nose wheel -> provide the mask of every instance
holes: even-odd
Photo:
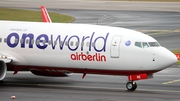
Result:
[[[137,86],[136,82],[130,81],[128,83],[127,81],[126,88],[130,91],[134,91],[137,87]]]

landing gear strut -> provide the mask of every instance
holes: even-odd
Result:
[[[127,82],[126,87],[129,91],[134,91],[137,87],[137,86],[136,82],[132,81],[128,81],[130,82]]]

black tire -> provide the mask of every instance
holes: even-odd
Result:
[[[136,82],[134,82],[135,88],[134,86],[134,90],[136,90],[137,86]]]
[[[137,86],[136,82],[127,82],[126,86],[127,90],[132,91],[134,91],[137,87]]]

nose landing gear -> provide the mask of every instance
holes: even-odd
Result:
[[[129,91],[134,91],[137,87],[137,86],[136,82],[132,81],[128,81],[130,82],[127,82],[126,87]]]

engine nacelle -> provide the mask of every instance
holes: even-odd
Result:
[[[32,73],[35,75],[41,76],[45,76],[58,77],[66,77],[74,75],[72,74],[74,73],[72,73],[65,71],[59,71],[61,72],[53,71],[45,71],[35,70],[31,70],[31,74]]]
[[[7,67],[5,62],[4,61],[0,61],[0,81],[1,81],[5,78],[7,70]]]

